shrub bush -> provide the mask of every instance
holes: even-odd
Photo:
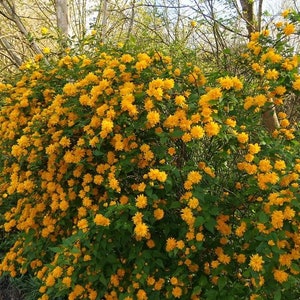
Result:
[[[300,169],[298,128],[287,120],[283,112],[279,113],[281,127],[271,134],[261,125],[261,114],[275,104],[278,109],[288,94],[300,92],[300,78],[297,74],[298,59],[288,46],[287,36],[295,29],[296,14],[289,13],[294,22],[277,24],[278,35],[272,39],[266,31],[254,34],[242,59],[250,66],[246,77],[238,78],[229,74],[215,78],[189,62],[176,66],[170,57],[158,52],[131,54],[123,49],[107,49],[103,45],[84,55],[68,52],[58,61],[46,65],[41,56],[23,66],[23,74],[16,84],[0,84],[4,104],[1,110],[1,176],[0,180],[1,200],[1,224],[6,244],[0,267],[1,273],[14,277],[29,273],[38,280],[40,299],[64,298],[69,299],[221,299],[295,299],[299,297],[299,260],[300,256],[299,219],[299,177]]]

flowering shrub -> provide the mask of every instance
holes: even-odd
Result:
[[[296,25],[290,23],[278,26],[278,34],[275,41],[265,32],[254,34],[248,46],[249,50],[242,58],[251,66],[246,79],[227,75],[209,81],[199,67],[187,62],[180,67],[173,64],[171,57],[158,53],[140,53],[135,55],[119,50],[94,49],[93,53],[85,56],[68,53],[56,63],[45,65],[39,55],[33,63],[24,65],[22,78],[15,85],[1,84],[1,92],[4,102],[0,116],[1,123],[0,140],[2,175],[0,179],[1,201],[1,226],[10,242],[0,264],[1,273],[16,276],[28,273],[38,279],[40,300],[58,297],[69,299],[219,299],[296,299],[299,295],[300,250],[299,221],[299,177],[300,169],[298,128],[289,122],[284,112],[279,113],[280,127],[271,134],[261,126],[261,114],[273,105],[279,109],[286,95],[293,93],[299,94],[300,78],[297,74],[298,60],[289,50],[285,39]]]

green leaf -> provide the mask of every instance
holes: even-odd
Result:
[[[212,233],[214,233],[215,229],[216,222],[215,219],[211,218],[210,219],[209,218],[205,224],[204,222],[204,227],[209,231]]]
[[[157,265],[163,269],[165,269],[165,267],[162,260],[160,259],[156,259],[155,261],[156,265]]]
[[[63,251],[63,249],[59,247],[49,247],[49,250],[55,253],[62,253]]]
[[[223,290],[224,286],[225,287],[227,283],[227,278],[224,276],[223,276],[219,278],[218,281],[218,287],[220,291]]]
[[[281,300],[281,291],[279,288],[274,294],[274,300]]]
[[[194,226],[197,227],[198,227],[204,224],[205,221],[203,217],[202,216],[198,216],[195,221],[195,222]]]
[[[208,280],[206,276],[202,275],[199,280],[199,286],[202,287],[206,287],[208,283]]]
[[[176,201],[173,201],[169,207],[171,209],[176,209],[180,207],[181,205],[181,203],[180,202],[175,200]]]
[[[269,221],[269,217],[262,211],[261,210],[258,214],[258,218],[259,222],[264,223],[268,222]]]

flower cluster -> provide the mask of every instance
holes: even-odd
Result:
[[[68,53],[50,66],[37,59],[34,65],[23,66],[23,75],[14,85],[0,84],[1,94],[5,101],[0,113],[0,137],[1,161],[0,196],[1,228],[10,242],[7,250],[1,258],[0,273],[18,276],[28,273],[38,279],[40,300],[62,297],[69,299],[218,299],[225,298],[274,299],[279,293],[283,297],[299,297],[300,247],[299,182],[300,170],[298,129],[290,124],[284,112],[279,113],[280,127],[271,134],[261,126],[261,112],[268,111],[274,104],[279,109],[286,95],[300,92],[300,80],[297,74],[298,60],[287,52],[267,46],[272,39],[264,32],[253,34],[245,57],[254,86],[250,87],[244,83],[248,78],[238,78],[235,74],[213,79],[206,78],[200,68],[190,63],[182,64],[180,68],[169,57],[157,52],[133,54],[113,49],[96,49],[87,56]],[[286,24],[278,27],[279,35],[288,36],[294,32],[294,25]],[[257,89],[254,78],[262,85]]]

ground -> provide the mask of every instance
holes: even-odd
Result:
[[[21,295],[20,291],[14,286],[13,286],[8,277],[5,277],[0,279],[0,300],[23,300],[23,298]]]

